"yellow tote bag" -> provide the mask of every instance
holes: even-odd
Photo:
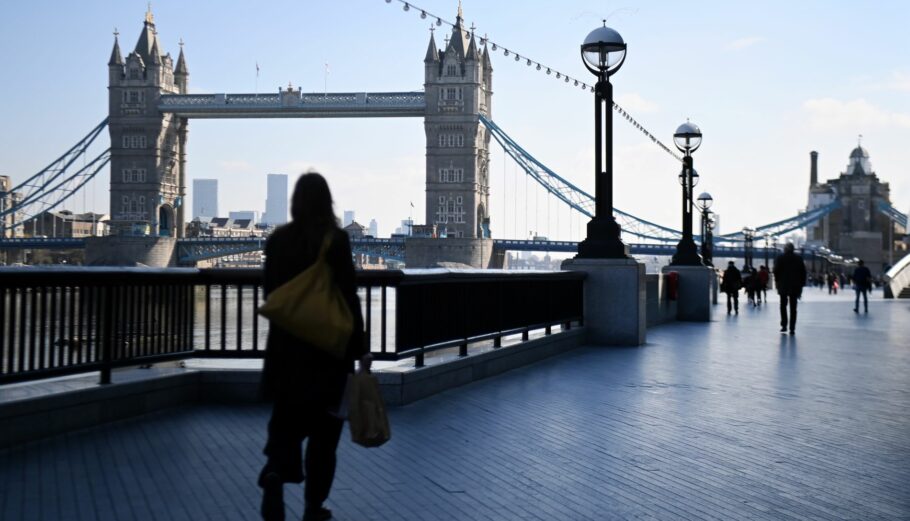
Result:
[[[353,329],[353,316],[339,289],[334,283],[332,269],[325,260],[325,256],[332,239],[331,231],[325,238],[315,261],[311,266],[289,281],[271,292],[262,306],[258,309],[258,313],[268,319],[271,324],[280,326],[294,336],[319,348],[340,359],[344,357],[347,345]]]

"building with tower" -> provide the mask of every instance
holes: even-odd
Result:
[[[183,237],[184,211],[187,119],[158,111],[158,100],[162,94],[187,94],[189,75],[181,41],[180,51],[176,64],[169,54],[163,54],[153,15],[149,9],[135,49],[123,59],[117,33],[109,62],[109,129],[111,141],[110,225],[111,233],[119,235],[146,235]]]
[[[479,122],[479,115],[491,117],[492,83],[492,68],[486,44],[480,52],[473,33],[464,28],[462,8],[459,2],[456,22],[442,49],[438,49],[432,32],[425,58],[425,85],[426,113],[424,122],[426,138],[426,224],[436,224],[440,236],[471,238],[489,237],[489,152],[490,132]]]
[[[895,244],[899,243],[906,231],[890,219],[881,209],[891,205],[889,184],[881,181],[872,168],[868,151],[859,144],[851,151],[846,170],[837,177],[820,184],[818,180],[818,152],[810,151],[810,184],[808,196],[809,211],[836,202],[840,204],[826,216],[807,227],[807,246],[814,247],[824,246],[847,258],[856,257],[863,259],[874,275],[880,274],[891,258],[896,262],[905,252],[896,250]]]

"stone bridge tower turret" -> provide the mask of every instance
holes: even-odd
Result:
[[[492,93],[492,68],[486,45],[480,53],[473,34],[464,29],[460,4],[455,25],[443,49],[439,51],[432,33],[425,59],[425,96],[427,108],[425,117],[426,149],[426,224],[436,224],[439,233],[452,237],[476,238],[489,237],[489,153],[490,133],[479,121],[479,114],[490,118]]]
[[[183,237],[184,225],[186,120],[157,111],[161,94],[187,94],[188,72],[182,46],[176,65],[169,54],[162,54],[153,16],[149,10],[146,14],[143,28],[135,48],[125,59],[121,55],[117,32],[109,64],[109,129],[111,140],[110,201],[111,229],[113,234]]]

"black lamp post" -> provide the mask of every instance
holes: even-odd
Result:
[[[701,255],[705,265],[712,266],[712,242],[713,238],[712,233],[713,224],[710,216],[711,214],[709,209],[713,203],[713,198],[708,192],[702,192],[697,199],[697,204],[701,212],[701,234],[702,240],[701,251]]]
[[[751,268],[753,263],[753,248],[754,234],[755,230],[748,227],[744,227],[742,231],[744,236],[744,266]]]
[[[765,243],[764,260],[764,264],[766,267],[769,266],[769,246],[772,236],[770,233],[765,233],[764,236]]]
[[[595,215],[587,226],[587,238],[579,244],[577,258],[626,258],[626,248],[621,239],[621,230],[613,215],[612,144],[612,86],[608,79],[623,65],[627,47],[619,33],[605,25],[604,19],[604,26],[596,29],[589,34],[581,46],[581,53],[585,67],[598,78],[595,87]]]
[[[698,180],[698,175],[694,168],[691,153],[698,149],[702,140],[702,135],[698,126],[688,121],[679,126],[674,134],[674,142],[677,148],[685,154],[683,161],[683,167],[678,179],[682,186],[683,234],[671,261],[670,265],[704,265],[698,254],[698,249],[694,241],[692,230],[693,208],[693,190]]]

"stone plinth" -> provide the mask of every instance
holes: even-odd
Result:
[[[493,240],[489,239],[457,238],[434,238],[408,237],[405,242],[405,263],[408,268],[434,268],[444,266],[448,264],[457,264],[475,268],[493,268],[498,266],[492,265],[493,255]]]
[[[152,267],[167,267],[175,265],[176,238],[170,237],[144,236],[126,236],[113,235],[109,236],[86,238],[85,264],[93,266],[131,266],[142,265]]]
[[[670,266],[663,267],[662,273],[675,272],[679,273],[679,283],[677,309],[677,319],[683,321],[710,321],[711,310],[712,278],[716,278],[713,268],[704,266]]]
[[[588,335],[587,342],[596,345],[643,345],[646,338],[646,293],[645,266],[632,259],[576,259],[565,260],[562,265],[562,270],[581,271],[587,274],[584,286],[584,319]]]

